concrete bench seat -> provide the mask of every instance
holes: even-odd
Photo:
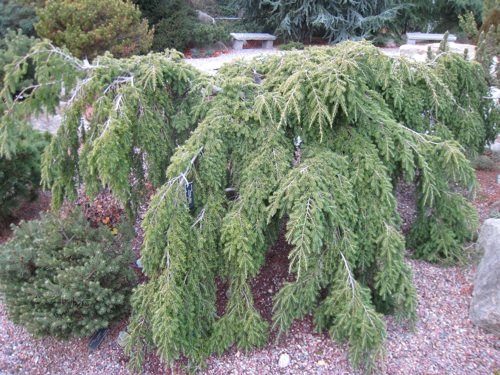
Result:
[[[273,49],[273,41],[276,40],[276,36],[266,33],[230,33],[234,40],[233,45],[234,50],[242,50],[245,43],[250,40],[253,41],[262,41],[262,48],[267,49]]]
[[[427,33],[416,32],[412,33],[406,33],[407,37],[407,43],[410,44],[416,44],[416,41],[442,41],[444,37],[444,34],[437,34]],[[449,34],[448,37],[448,42],[455,42],[457,38],[454,34]]]

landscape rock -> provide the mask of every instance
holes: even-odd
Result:
[[[217,51],[226,51],[227,53],[228,49],[227,46],[223,43],[219,41],[218,41],[213,44],[213,49]]]
[[[392,39],[388,39],[385,43],[385,47],[389,48],[393,48],[398,47],[398,45],[395,40],[391,38]]]
[[[120,331],[116,340],[117,344],[122,347],[125,347],[125,339],[127,338],[128,334],[128,333],[124,331]]]
[[[281,353],[278,364],[280,368],[285,368],[288,366],[289,366],[291,360],[290,357],[287,353],[283,353],[282,355]]]
[[[472,322],[476,325],[481,327],[487,331],[500,337],[500,219],[487,219],[482,226],[477,245],[477,249],[485,252],[478,267],[474,283],[474,291],[469,313]]]
[[[198,10],[197,13],[198,20],[203,23],[208,24],[214,24],[216,23],[214,18],[209,15],[208,14]]]

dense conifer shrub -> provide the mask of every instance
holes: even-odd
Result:
[[[116,57],[127,57],[135,54],[148,53],[153,37],[152,32],[148,30],[148,21],[141,18],[141,13],[130,1],[116,0],[48,0],[43,7],[36,9],[39,20],[35,27],[39,37],[50,39],[56,46],[68,48],[72,54],[82,59],[86,58],[91,61],[97,56],[109,51]]]
[[[130,228],[121,227],[115,237],[107,227],[92,229],[80,209],[74,209],[65,217],[59,217],[49,213],[41,215],[41,219],[22,223],[14,229],[14,237],[0,247],[0,289],[8,310],[9,318],[15,323],[26,327],[29,332],[38,336],[54,336],[64,338],[72,336],[87,336],[102,328],[106,327],[129,311],[129,300],[135,276],[128,264],[131,260],[131,251],[128,243],[131,237]]]
[[[173,0],[167,7],[159,7],[158,11],[162,13],[163,17],[154,25],[155,31],[153,39],[152,50],[158,52],[168,48],[175,49],[179,51],[184,51],[188,46],[191,40],[191,34],[195,24],[198,22],[195,11],[181,0]]]
[[[196,11],[192,6],[189,1],[181,0],[170,0],[155,4],[139,2],[144,15],[148,18],[151,25],[154,26],[154,35],[152,47],[152,51],[161,52],[166,49],[175,49],[179,51],[183,51],[190,47],[202,48],[215,42],[219,41],[224,43],[230,40],[230,36],[228,32],[222,24],[203,23],[198,19]]]

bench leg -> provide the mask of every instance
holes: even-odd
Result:
[[[416,40],[410,39],[408,39],[407,44],[415,45],[416,44]]]
[[[262,48],[265,49],[272,49],[273,47],[273,41],[271,40],[267,40],[269,41],[263,41],[262,44]]]
[[[233,49],[237,50],[241,50],[243,49],[244,41],[240,40],[234,40],[233,45]]]

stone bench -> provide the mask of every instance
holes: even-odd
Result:
[[[273,49],[273,41],[276,40],[276,36],[266,33],[230,33],[234,40],[233,45],[234,50],[242,50],[245,43],[250,40],[253,41],[262,41],[262,48],[267,49]]]
[[[442,41],[444,37],[444,34],[438,34],[424,33],[417,32],[413,33],[406,33],[407,37],[407,43],[410,44],[416,44],[416,41]],[[453,34],[449,34],[448,37],[448,41],[451,42],[455,42],[457,38]]]

